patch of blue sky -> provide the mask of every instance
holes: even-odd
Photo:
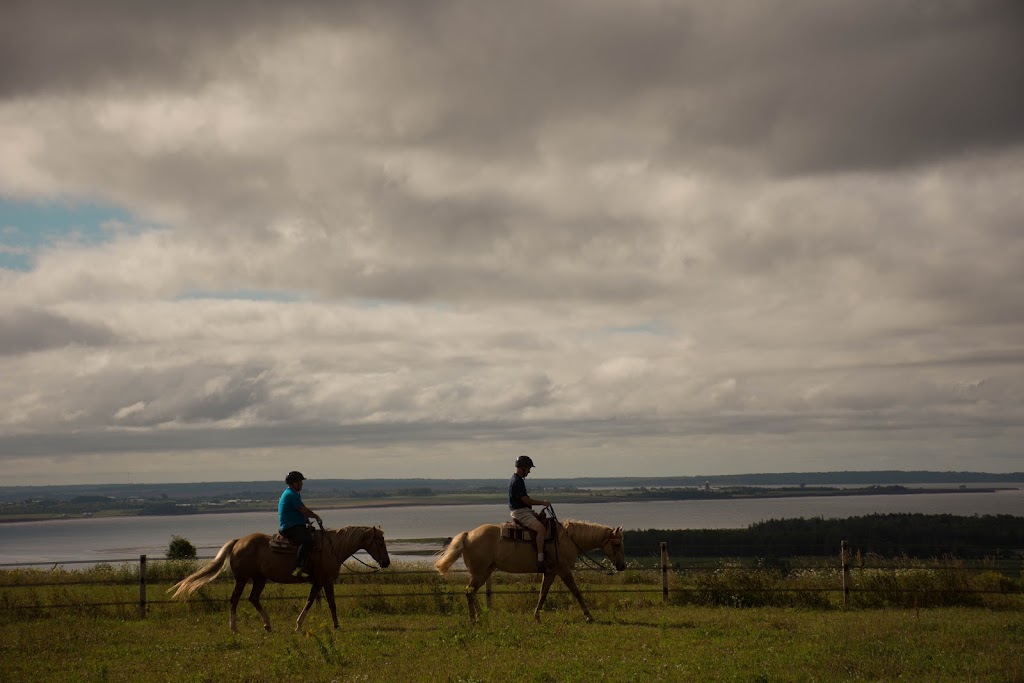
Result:
[[[672,337],[677,333],[667,322],[657,319],[645,320],[631,325],[609,326],[585,330],[579,335],[585,339],[606,339],[613,336],[628,335],[648,335],[662,337]]]
[[[238,300],[292,303],[306,300],[299,292],[250,289],[237,289],[235,290],[191,290],[177,297],[176,300],[207,300],[211,299],[224,300]]]
[[[43,202],[18,201],[0,197],[0,268],[27,271],[32,269],[36,256],[40,251],[57,244],[68,243],[86,246],[92,246],[109,242],[119,233],[133,229],[135,221],[132,215],[121,209],[107,205],[75,200]]]
[[[363,309],[374,309],[407,308],[411,307],[442,312],[454,311],[458,309],[454,304],[447,302],[412,302],[400,299],[378,298],[361,297],[354,300],[354,305]]]
[[[671,336],[673,332],[670,326],[663,321],[657,320],[651,320],[633,325],[623,326],[616,326],[605,328],[604,332],[610,334],[646,334],[660,336]]]

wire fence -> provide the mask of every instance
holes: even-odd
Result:
[[[907,557],[885,558],[853,552],[845,540],[832,557],[757,557],[738,553],[730,557],[702,558],[706,548],[688,548],[673,557],[664,541],[656,547],[632,549],[645,557],[631,557],[629,571],[615,574],[598,560],[582,557],[575,571],[594,580],[581,579],[587,594],[624,596],[624,600],[640,597],[669,604],[710,604],[739,606],[775,605],[864,607],[885,606],[921,607],[955,604],[1021,609],[1024,605],[1024,563],[1014,552],[998,553],[979,559],[960,560],[950,555],[924,560]],[[13,612],[114,607],[124,610],[135,608],[140,619],[153,607],[181,603],[166,596],[165,590],[196,568],[196,561],[212,559],[207,555],[192,561],[153,559],[142,555],[129,558],[32,563],[0,563],[0,606]],[[348,561],[337,583],[352,590],[335,592],[339,600],[372,599],[376,601],[427,598],[443,601],[463,596],[459,575],[468,573],[456,565],[443,580],[425,559],[419,563],[405,563],[382,572]],[[489,606],[495,596],[536,596],[535,575],[498,575],[498,581],[488,580],[484,592]],[[131,599],[96,600],[94,595],[64,595],[48,601],[38,594],[24,601],[17,594],[27,589],[72,590],[99,586],[132,591]],[[264,596],[267,601],[296,601],[306,595],[295,593]],[[216,583],[228,585],[231,579],[224,573]]]

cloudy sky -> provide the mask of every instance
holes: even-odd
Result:
[[[1018,0],[692,0],[579,0],[548,3],[460,0],[388,2],[47,0],[0,4],[0,465],[5,485],[278,479],[295,467],[310,477],[507,477],[516,454],[531,454],[539,476],[666,475],[881,469],[1024,471],[1024,5]]]

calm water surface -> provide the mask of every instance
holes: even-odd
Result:
[[[560,519],[578,519],[630,529],[740,528],[769,519],[812,517],[840,518],[876,513],[910,513],[966,515],[1001,514],[1024,516],[1024,483],[998,485],[1015,489],[990,493],[965,493],[804,498],[633,502],[559,505],[555,499],[555,509]],[[276,528],[276,511],[157,517],[78,518],[37,522],[0,523],[0,564],[31,563],[97,562],[136,559],[141,554],[162,558],[174,534],[189,539],[203,556],[213,555],[226,541],[254,532],[270,533]],[[425,506],[320,510],[326,526],[373,525],[384,528],[393,558],[402,559],[402,552],[429,546],[401,541],[411,539],[444,538],[481,524],[505,521],[508,515],[505,505],[498,501],[492,505]]]

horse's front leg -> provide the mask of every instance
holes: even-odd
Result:
[[[577,600],[583,612],[585,619],[588,623],[592,623],[593,619],[584,601],[582,594],[577,585],[571,570],[561,575],[563,581]]]
[[[535,620],[539,623],[541,610],[546,600],[550,588],[555,577],[555,573],[549,570],[544,575],[539,598],[534,615]]]
[[[253,587],[250,593],[249,601],[254,607],[260,615],[263,621],[265,632],[271,632],[271,626],[268,614],[262,607],[260,600],[261,595],[266,585],[266,577],[258,577],[253,579]]]
[[[339,625],[336,608],[334,586],[333,582],[325,582],[324,586],[324,590],[333,623],[334,628],[338,629]]]
[[[320,590],[320,585],[316,579],[314,578],[306,603],[299,616],[296,623],[295,631],[298,632],[301,630],[303,623],[312,605]]]

